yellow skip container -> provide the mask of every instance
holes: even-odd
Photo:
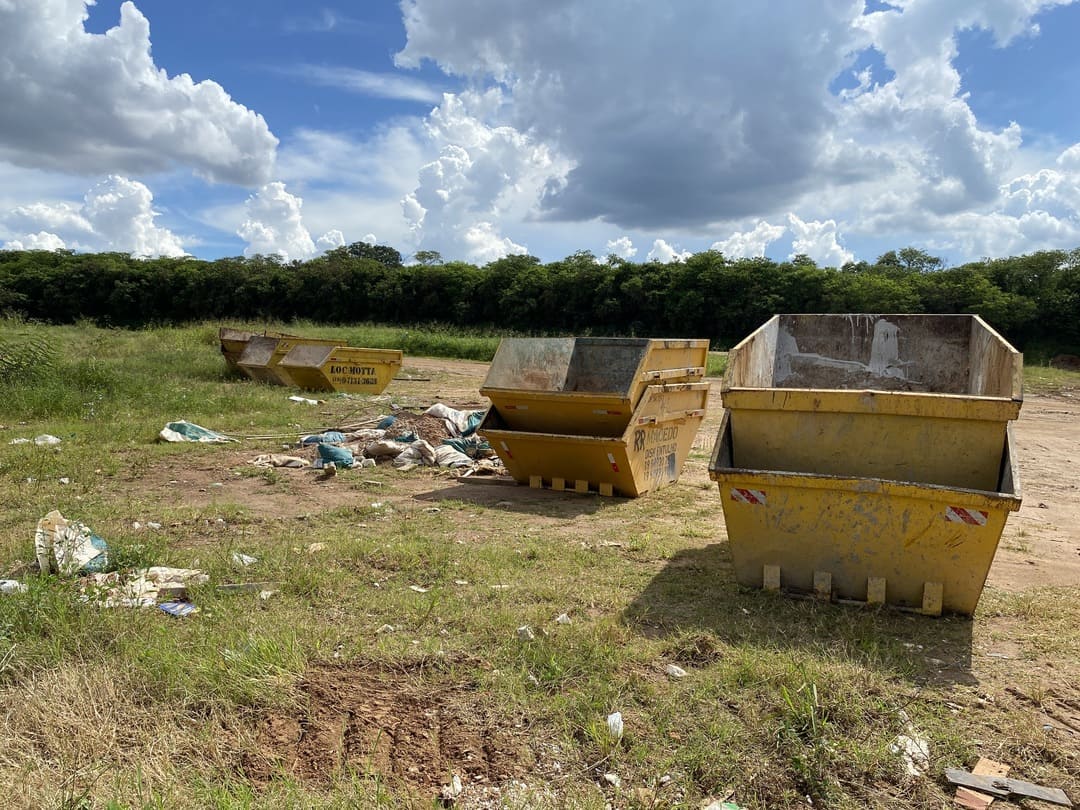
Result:
[[[725,411],[709,471],[719,487],[737,577],[742,584],[811,592],[823,597],[893,604],[936,615],[943,610],[969,614],[975,609],[1009,512],[1020,508],[1020,489],[1009,428],[1022,405],[1022,356],[978,316],[970,315],[776,315],[731,351],[722,391]]]
[[[740,454],[740,443],[733,438],[731,412],[725,412],[710,464],[710,477],[718,484],[737,581],[744,586],[812,593],[823,598],[907,607],[932,616],[946,611],[970,615],[975,610],[1009,512],[1020,509],[1021,493],[1010,430],[995,467],[996,485],[986,490],[957,486],[864,477],[849,473],[836,475],[788,471],[778,464],[769,469],[750,469]]]
[[[399,350],[391,350],[306,344],[294,346],[280,361],[279,366],[299,388],[317,391],[335,391],[352,393],[377,394],[383,391],[401,368],[404,354]]]
[[[281,369],[280,362],[294,347],[302,345],[311,345],[333,347],[340,343],[340,339],[324,339],[289,336],[263,336],[255,335],[250,338],[238,361],[239,368],[252,379],[272,384],[295,387],[296,385],[285,369]]]
[[[480,428],[517,482],[540,487],[636,497],[676,481],[705,412],[709,385],[698,381],[704,377],[708,340],[613,338],[560,338],[552,339],[503,339],[480,390],[492,403]]]

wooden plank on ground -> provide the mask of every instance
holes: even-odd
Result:
[[[957,788],[954,803],[959,806],[971,810],[985,810],[994,802],[994,796],[961,786]],[[973,768],[972,773],[976,775],[1005,777],[1008,773],[1011,766],[981,757]]]

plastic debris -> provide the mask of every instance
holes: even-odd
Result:
[[[44,446],[55,445],[60,444],[62,440],[58,437],[48,434],[43,434],[34,438],[33,442],[35,445]]]
[[[423,594],[429,592],[430,588],[427,588],[415,585],[409,585],[409,589],[417,593]]]
[[[310,543],[306,548],[306,552],[309,554],[314,554],[319,552],[325,550],[327,544],[320,542]]]
[[[318,443],[318,454],[324,465],[332,463],[336,466],[347,468],[351,468],[355,462],[352,451],[345,447],[339,447],[332,444],[324,443]]]
[[[7,595],[18,593],[24,593],[28,591],[28,585],[15,580],[3,579],[0,582],[0,594]]]
[[[159,440],[168,442],[226,443],[239,441],[232,438],[184,420],[168,422],[159,434]]]
[[[8,443],[11,445],[30,444],[31,440],[27,438],[15,438]]]
[[[902,733],[890,746],[890,752],[900,757],[909,776],[916,777],[923,775],[929,767],[929,749],[928,742],[923,738]]]
[[[517,636],[520,641],[531,641],[535,640],[535,633],[529,625],[524,625],[517,628]]]
[[[236,551],[234,551],[231,556],[232,564],[242,567],[248,567],[258,562],[258,558],[253,556]]]
[[[443,786],[440,793],[441,799],[445,802],[453,802],[463,793],[463,786],[461,778],[456,774],[454,774],[449,784]]]
[[[186,598],[188,586],[204,584],[209,581],[209,576],[200,570],[157,566],[153,566],[146,569],[134,571],[125,582],[118,572],[92,574],[84,583],[82,600],[104,608],[125,607],[151,607],[161,598],[172,600]]]
[[[395,630],[394,626],[389,624],[384,624],[377,629],[376,633],[380,635],[384,634],[393,633]]]
[[[108,565],[107,544],[82,523],[67,520],[58,510],[54,510],[38,521],[35,533],[35,551],[38,564],[42,573],[56,572],[62,575],[71,575],[81,571],[91,572],[100,571]]]
[[[312,405],[312,406],[324,403],[325,400],[312,399],[296,395],[287,397],[290,401],[303,404]]]
[[[559,624],[565,625],[569,625],[573,622],[567,613],[563,613],[556,617],[555,622]]]
[[[303,458],[281,454],[262,454],[249,461],[249,464],[260,467],[273,467],[302,468],[310,466],[311,462]]]
[[[677,679],[683,678],[688,674],[685,670],[674,664],[668,664],[665,670],[666,674],[671,677]]]
[[[617,774],[610,772],[604,774],[604,781],[616,789],[620,789],[622,785],[622,780]]]
[[[607,719],[607,723],[610,736],[615,742],[620,741],[624,733],[624,725],[621,713],[617,711],[610,714]]]
[[[198,612],[199,609],[194,605],[187,602],[172,601],[168,602],[164,602],[158,605],[159,609],[170,615],[177,617],[185,617],[191,614]]]
[[[323,445],[324,444],[343,444],[346,440],[345,435],[339,431],[328,431],[318,434],[313,434],[302,437],[300,441],[301,446],[313,444]]]

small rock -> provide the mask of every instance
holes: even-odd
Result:
[[[621,777],[614,773],[610,772],[604,774],[603,780],[616,789],[620,789],[622,785]]]
[[[1047,509],[1049,508],[1047,504],[1042,502],[1038,503],[1038,508],[1043,509]]]
[[[535,633],[529,625],[524,625],[517,628],[517,636],[520,641],[531,641],[535,640]]]
[[[263,601],[265,601],[269,599],[278,593],[278,591],[273,589],[269,589],[265,590],[261,590],[258,595],[258,598]]]
[[[224,484],[220,482],[215,482],[210,484],[210,488],[223,488]],[[219,522],[224,523],[223,519]]]
[[[671,677],[677,679],[683,678],[688,674],[685,670],[674,664],[668,664],[665,670],[666,674]]]

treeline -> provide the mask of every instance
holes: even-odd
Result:
[[[939,259],[912,247],[884,254],[873,263],[851,263],[840,268],[819,267],[805,256],[781,263],[764,258],[732,260],[713,250],[693,255],[684,262],[633,262],[613,257],[600,263],[588,252],[545,264],[530,256],[509,256],[481,267],[461,262],[442,262],[437,253],[418,253],[419,264],[403,265],[400,254],[391,247],[354,243],[308,261],[285,263],[274,257],[230,258],[208,261],[191,258],[134,259],[126,255],[33,251],[0,251],[0,311],[58,324],[86,318],[103,325],[130,327],[209,320],[284,321],[303,319],[328,323],[377,322],[406,325],[432,322],[519,332],[709,337],[717,347],[729,345],[778,312],[882,312],[979,313],[1018,346],[1076,353],[1080,348],[1080,249],[987,260],[946,268]]]

